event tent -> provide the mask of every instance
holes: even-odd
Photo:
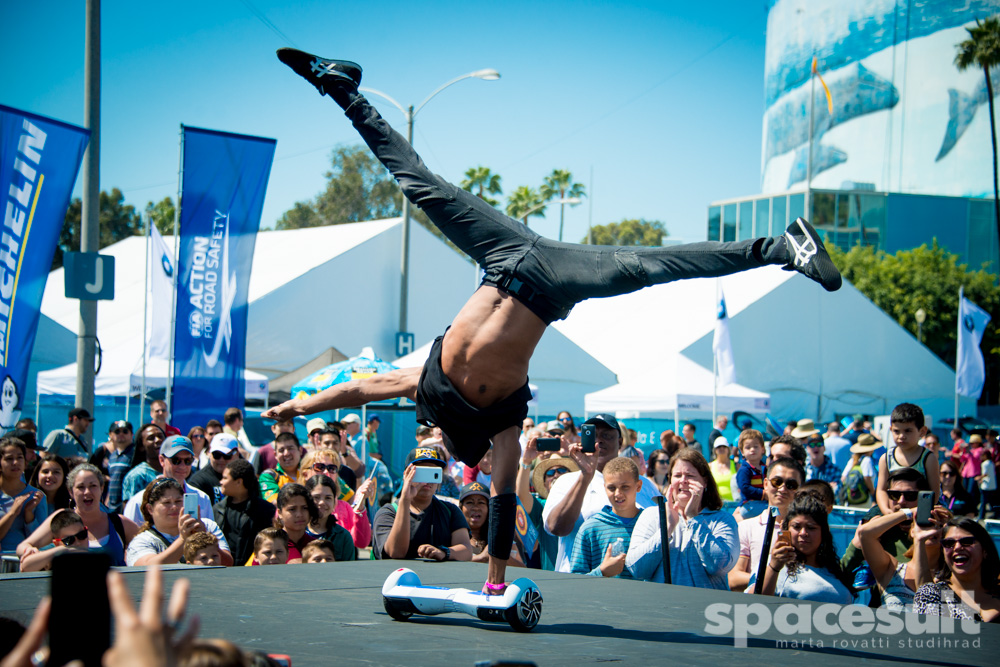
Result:
[[[676,429],[679,433],[679,419],[712,418],[714,374],[681,354],[676,356],[675,363],[651,369],[646,375],[585,395],[585,410],[588,415],[600,412],[610,412],[623,419],[638,417],[651,418],[673,417]],[[770,408],[770,398],[768,394],[734,383],[720,386],[715,391],[715,403],[719,413],[728,414],[738,410],[753,413],[767,413]]]
[[[718,287],[725,294],[738,383],[771,396],[771,413],[781,419],[807,417],[827,421],[838,415],[861,413],[884,415],[900,402],[914,402],[936,418],[951,415],[954,410],[954,371],[849,283],[831,294],[801,275],[770,266],[718,279],[699,279],[670,283],[611,298],[589,300],[578,305],[566,320],[553,326],[618,375],[620,383],[655,382],[657,369],[671,366],[681,354],[705,369],[713,368],[712,342],[717,310]],[[975,413],[974,399],[961,399],[962,413]],[[608,322],[622,323],[609,328]]]

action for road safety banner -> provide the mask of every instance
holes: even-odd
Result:
[[[0,230],[0,434],[12,429],[20,417],[25,391],[29,365],[38,325],[42,297],[74,185],[90,135],[90,131],[51,119],[0,105],[0,192],[3,198],[2,210],[3,224]]]
[[[270,139],[183,127],[183,161],[175,332],[172,422],[183,430],[221,415],[229,407],[243,408],[248,288],[255,243],[276,142]]]

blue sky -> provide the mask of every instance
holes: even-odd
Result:
[[[438,86],[459,75],[485,67],[500,71],[500,81],[464,80],[438,95],[416,116],[414,145],[432,169],[456,183],[470,166],[485,165],[501,175],[505,196],[521,184],[537,187],[553,168],[567,169],[592,192],[589,201],[567,210],[565,241],[583,238],[590,219],[596,225],[632,217],[662,220],[675,240],[704,240],[708,202],[759,192],[766,10],[764,1],[722,0],[713,3],[564,1],[475,3],[442,1],[345,3],[313,0],[174,0],[168,4],[105,0],[102,9],[103,71],[101,189],[119,187],[137,208],[177,193],[179,124],[275,138],[278,142],[261,223],[266,228],[297,201],[311,199],[322,189],[332,147],[361,142],[334,104],[280,64],[273,53],[282,46],[294,46],[320,55],[355,60],[365,68],[363,85],[384,91],[405,105],[418,104]],[[84,1],[34,0],[30,3],[0,2],[0,103],[82,125],[84,80]],[[559,213],[553,206],[544,219],[532,218],[532,226],[545,236],[556,237]],[[403,116],[388,103],[371,96],[389,122],[404,131]]]

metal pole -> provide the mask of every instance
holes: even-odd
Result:
[[[662,495],[656,497],[656,502],[658,507],[661,541],[662,563],[664,571],[664,583],[668,584],[672,583],[672,575],[670,565],[669,549],[670,545],[670,536],[667,529],[667,517],[665,501]]]
[[[590,166],[590,181],[588,193],[588,245],[594,245],[592,217],[593,207],[593,165]]]
[[[403,198],[402,209],[402,218],[401,267],[400,303],[399,324],[399,333],[407,332],[408,291],[408,276],[410,229],[410,203],[405,194],[401,194]],[[406,110],[407,132],[407,139],[412,147],[413,141],[413,130],[415,114],[414,108],[411,104]]]
[[[953,428],[959,429],[959,402],[958,383],[959,379],[958,374],[958,366],[960,361],[957,356],[957,347],[956,350],[955,385],[954,415]],[[961,336],[961,306],[964,295],[964,286],[960,286],[958,303],[959,307],[957,311],[957,326],[958,336]]]
[[[142,369],[140,403],[140,425],[142,421],[141,417],[144,413],[145,406],[147,361],[148,348],[147,324],[149,316],[148,299],[149,287],[151,224],[152,226],[151,214],[147,214],[146,235],[146,268],[144,299],[143,348]],[[129,385],[128,394],[130,397],[131,391],[131,384],[129,379]]]
[[[718,357],[713,345],[713,393],[712,416],[712,423],[714,428],[717,421],[717,396],[718,374]],[[720,285],[718,277],[716,280],[716,298],[715,302],[717,310],[720,297]],[[709,443],[710,453],[712,452],[712,443]]]
[[[85,125],[91,132],[89,144],[84,157],[82,222],[80,239],[82,252],[97,252],[99,248],[99,196],[101,67],[100,62],[100,0],[87,0],[86,9],[85,63]],[[77,349],[76,405],[94,414],[94,381],[95,345],[97,330],[97,301],[81,299]]]
[[[173,231],[175,248],[174,253],[170,337],[167,371],[167,378],[165,399],[167,404],[168,415],[172,413],[172,385],[174,365],[175,327],[177,298],[177,286],[179,270],[180,241],[179,234],[179,219],[182,203],[184,152],[184,127],[182,123],[180,127],[179,170],[177,204],[175,208]]]
[[[811,213],[810,207],[811,203],[811,183],[813,159],[814,106],[815,94],[815,72],[813,71],[811,75],[810,98],[808,138],[807,174],[806,181],[805,204],[804,213],[803,217],[811,221],[814,216]]]

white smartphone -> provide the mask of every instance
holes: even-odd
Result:
[[[199,503],[198,494],[192,493],[185,493],[183,497],[184,507],[183,509],[184,513],[196,519],[199,519]]]
[[[428,466],[417,466],[413,478],[413,482],[418,483],[441,483],[442,479],[442,469],[436,466],[432,467]]]

